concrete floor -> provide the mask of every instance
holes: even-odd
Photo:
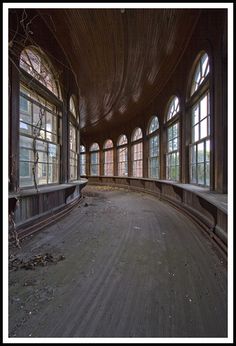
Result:
[[[88,186],[83,190],[85,197],[82,203],[56,224],[23,241],[21,250],[13,248],[9,251],[17,257],[26,260],[35,255],[48,253],[54,256],[64,255],[65,259],[55,264],[49,264],[43,267],[39,266],[32,270],[20,269],[9,273],[9,337],[174,337],[227,337],[227,274],[226,261],[200,229],[188,218],[167,204],[150,195],[118,189]]]

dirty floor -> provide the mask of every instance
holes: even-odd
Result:
[[[21,249],[10,247],[9,298],[9,337],[206,337],[227,337],[227,272],[225,260],[201,230],[188,218],[166,203],[146,194],[108,187],[88,186],[83,191],[84,199],[66,216],[58,222],[21,242]]]

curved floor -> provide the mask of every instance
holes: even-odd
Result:
[[[65,256],[64,260],[57,263],[29,270],[20,269],[16,271],[10,271],[9,286],[9,336],[52,337],[227,337],[227,287],[226,264],[224,260],[201,230],[188,218],[169,205],[150,195],[119,189],[87,186],[84,190],[85,198],[82,203],[56,224],[23,241],[21,250],[11,250],[16,257],[26,260],[35,255],[49,253],[55,257],[61,255]]]

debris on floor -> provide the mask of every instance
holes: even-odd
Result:
[[[10,271],[14,270],[23,269],[30,270],[34,270],[36,266],[45,266],[49,264],[47,263],[53,263],[55,264],[60,261],[65,259],[65,256],[61,255],[57,257],[55,257],[52,255],[48,253],[44,254],[46,255],[37,255],[32,258],[28,259],[30,260],[25,261],[21,259],[10,256],[9,261],[9,267]]]

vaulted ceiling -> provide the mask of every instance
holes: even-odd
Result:
[[[134,116],[143,112],[161,90],[170,77],[186,47],[201,11],[196,9],[62,9],[40,9],[38,12],[65,54],[76,78],[79,91],[80,124],[82,132],[90,132],[96,128],[100,128],[112,122],[112,126],[119,126],[127,120],[131,121]]]

